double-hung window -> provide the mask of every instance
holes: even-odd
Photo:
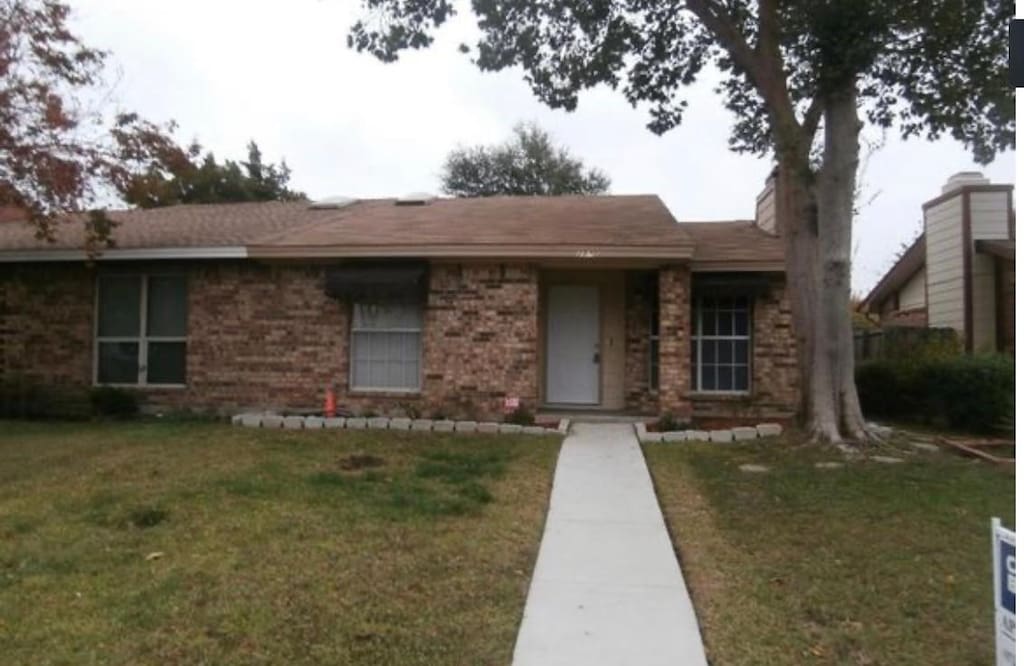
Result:
[[[747,393],[750,389],[750,345],[751,315],[750,299],[745,296],[708,296],[699,296],[694,299],[691,352],[692,368],[692,386],[695,391],[726,393]]]
[[[358,390],[401,391],[418,391],[420,386],[422,323],[422,306],[416,303],[357,303],[353,303],[352,338],[350,361],[351,369],[351,388]]]
[[[184,275],[132,275],[110,274],[99,276],[97,287],[97,315],[95,351],[95,381],[100,384],[149,385],[184,385],[186,381],[186,289]]]

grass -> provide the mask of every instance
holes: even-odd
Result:
[[[864,666],[890,664],[990,665],[994,659],[989,519],[994,516],[1014,524],[1014,476],[993,466],[945,453],[879,452],[906,458],[902,465],[853,460],[838,469],[816,469],[814,462],[839,458],[819,448],[777,442],[746,445],[649,445],[645,450],[659,497],[694,600],[711,664],[720,665],[821,663]],[[769,473],[742,473],[737,467],[745,462],[769,465]]]
[[[555,438],[421,435],[416,433],[260,431],[197,423],[42,424],[6,422],[0,442],[0,653],[6,663],[59,664],[282,664],[508,664],[539,542],[558,445]]]

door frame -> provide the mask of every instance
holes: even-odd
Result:
[[[541,406],[566,409],[597,410],[604,408],[604,374],[605,370],[604,337],[605,323],[604,319],[605,291],[603,286],[600,282],[581,275],[579,278],[562,276],[548,281],[543,281],[540,286],[541,305],[539,309],[541,338],[543,342],[543,353],[540,365],[539,385],[542,390]],[[550,401],[547,394],[548,360],[550,352],[550,341],[548,337],[548,318],[550,310],[549,289],[559,286],[587,286],[597,290],[598,298],[597,336],[598,340],[599,358],[597,366],[597,401],[593,403],[560,403]]]

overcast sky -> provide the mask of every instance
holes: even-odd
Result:
[[[769,160],[729,152],[727,145],[731,117],[713,91],[713,80],[707,79],[686,92],[690,106],[680,127],[658,138],[645,129],[646,111],[632,108],[610,88],[583,93],[576,112],[552,111],[535,100],[519,71],[481,73],[456,48],[460,41],[472,41],[474,25],[467,15],[442,31],[432,49],[406,55],[388,66],[345,48],[346,31],[360,11],[357,0],[290,0],[286,1],[184,0],[157,3],[134,0],[72,0],[75,27],[88,45],[110,50],[117,77],[115,96],[120,104],[153,120],[176,119],[182,142],[197,139],[221,158],[242,158],[249,138],[256,139],[268,160],[285,157],[293,172],[292,185],[315,198],[336,195],[367,197],[439,190],[439,169],[447,152],[455,146],[503,141],[518,120],[535,120],[586,163],[610,174],[613,193],[657,193],[680,220],[750,219],[771,164]],[[854,229],[854,291],[866,293],[893,262],[901,245],[914,239],[920,227],[921,203],[938,194],[945,179],[958,170],[979,169],[968,152],[952,141],[906,141],[868,129],[867,138],[884,141],[866,166],[860,215]],[[1003,155],[982,170],[994,182],[1014,182],[1014,154]]]

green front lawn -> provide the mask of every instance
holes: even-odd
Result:
[[[4,663],[427,664],[506,664],[510,658],[540,537],[559,441],[551,437],[457,436],[365,431],[271,432],[195,423],[35,424],[0,422],[0,649]]]
[[[905,463],[851,462],[838,469],[815,469],[814,461],[841,459],[815,447],[799,447],[785,441],[748,445],[650,445],[644,448],[697,611],[710,660],[716,665],[791,664],[841,664],[848,665],[923,664],[989,665],[994,661],[990,532],[989,517],[1001,517],[1006,524],[1014,524],[1014,478],[1009,472],[950,454],[896,452],[907,459]],[[745,473],[738,469],[743,462],[769,465],[768,473]]]

